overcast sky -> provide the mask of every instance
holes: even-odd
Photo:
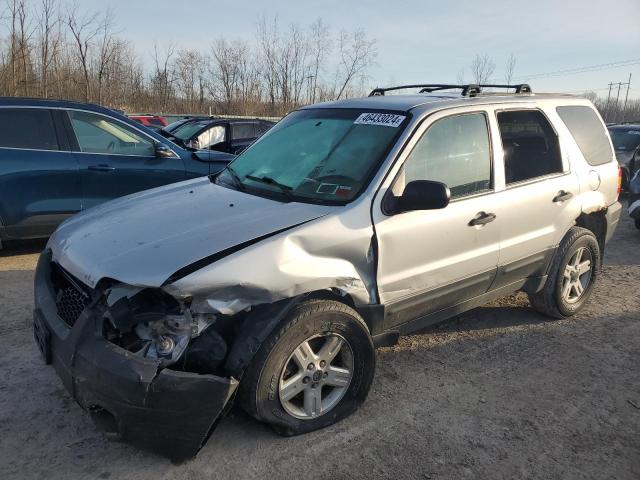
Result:
[[[291,23],[307,26],[320,16],[336,33],[341,29],[363,28],[377,42],[378,54],[377,64],[370,72],[372,86],[398,83],[455,81],[459,71],[464,66],[470,81],[469,65],[476,53],[490,55],[496,63],[494,80],[503,81],[505,62],[512,51],[517,59],[515,80],[529,80],[534,91],[564,91],[576,93],[591,89],[606,97],[609,82],[626,82],[632,72],[630,98],[640,98],[640,0],[536,0],[529,2],[525,0],[440,0],[353,1],[343,0],[273,0],[269,2],[249,0],[81,0],[82,7],[103,9],[108,5],[112,6],[120,34],[130,40],[144,61],[148,63],[154,40],[161,46],[173,42],[181,47],[206,49],[215,37],[253,41],[256,21],[260,14],[277,15],[282,26]],[[636,64],[581,73],[533,77],[532,75],[606,64],[628,60]]]

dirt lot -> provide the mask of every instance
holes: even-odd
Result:
[[[379,350],[377,373],[369,399],[358,413],[331,428],[296,438],[282,438],[238,411],[225,419],[196,459],[181,466],[123,444],[105,440],[95,430],[88,416],[71,400],[51,368],[44,367],[31,336],[32,274],[41,242],[0,251],[0,478],[24,478],[71,479],[80,478],[157,479],[226,478],[446,478],[549,478],[640,479],[640,234],[625,217],[607,252],[605,268],[586,312],[570,320],[548,321],[530,309],[525,296],[518,295],[471,312],[424,333],[405,338],[397,347]]]

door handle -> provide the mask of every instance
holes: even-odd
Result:
[[[88,170],[106,172],[110,172],[116,170],[116,168],[105,164],[101,164],[99,165],[94,165],[88,166]]]
[[[468,226],[481,226],[490,223],[496,219],[496,215],[493,213],[479,212],[468,224]]]
[[[573,195],[571,192],[567,192],[563,190],[562,190],[558,192],[558,194],[551,200],[555,203],[561,203],[573,197]]]

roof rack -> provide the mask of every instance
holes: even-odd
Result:
[[[469,84],[465,85],[447,84],[416,84],[412,85],[405,85],[382,88],[376,88],[370,92],[369,96],[384,96],[385,92],[404,89],[409,89],[420,88],[419,93],[430,93],[436,91],[444,90],[461,89],[461,96],[467,96],[472,97],[482,93],[482,88],[498,88],[515,89],[515,94],[519,94],[532,93],[531,87],[527,84],[517,84],[513,85],[501,84]]]

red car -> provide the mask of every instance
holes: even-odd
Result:
[[[150,128],[157,130],[163,128],[168,125],[167,121],[164,117],[148,114],[143,115],[129,115],[129,118],[142,124]]]

